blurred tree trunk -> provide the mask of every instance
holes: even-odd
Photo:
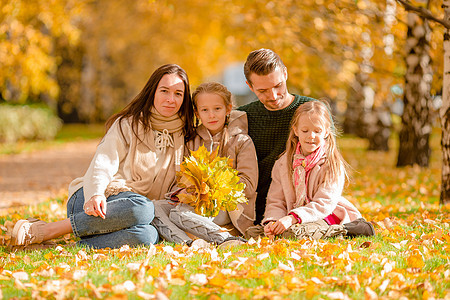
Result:
[[[359,137],[368,139],[369,143],[368,150],[379,151],[388,151],[389,149],[388,141],[391,133],[391,125],[392,125],[390,113],[388,110],[381,108],[374,107],[374,94],[372,89],[366,83],[367,74],[358,73],[352,85],[353,92],[349,98],[345,115],[344,126],[344,132],[350,134],[354,134]]]
[[[389,146],[388,142],[391,134],[392,119],[391,118],[390,112],[387,108],[383,108],[373,108],[369,113],[365,115],[365,123],[367,131],[367,136],[369,143],[368,150],[379,151],[389,151]]]
[[[56,56],[60,57],[61,61],[56,72],[56,77],[60,90],[57,102],[57,112],[59,117],[66,123],[78,123],[82,122],[79,111],[80,89],[83,51],[81,45],[71,46],[66,36],[62,36],[55,40],[55,51]]]
[[[443,98],[442,96],[443,103],[440,110],[442,133],[441,145],[443,154],[442,171],[441,193],[440,200],[441,205],[450,203],[450,29],[448,26],[444,32],[444,55],[443,90]],[[450,0],[445,0],[442,6],[444,9],[444,20],[450,23]]]
[[[353,134],[359,136],[357,137],[366,138],[364,127],[363,115],[364,107],[364,98],[363,87],[365,83],[363,78],[368,76],[358,73],[357,73],[353,82],[351,86],[352,91],[349,96],[347,103],[347,107],[345,113],[345,118],[343,124],[343,131],[347,134]]]
[[[408,27],[406,45],[406,67],[404,99],[404,111],[402,117],[402,128],[399,135],[400,143],[397,162],[397,167],[416,164],[422,167],[428,167],[431,151],[429,143],[429,139],[432,127],[430,117],[431,97],[430,92],[432,77],[432,71],[429,52],[430,30],[427,19],[425,20],[413,13],[408,13],[407,20]]]

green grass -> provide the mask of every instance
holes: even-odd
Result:
[[[354,168],[353,179],[345,190],[344,196],[357,206],[365,217],[375,224],[377,235],[369,238],[361,237],[350,239],[335,238],[323,241],[262,240],[257,243],[222,251],[213,247],[205,250],[193,251],[189,247],[165,243],[156,245],[156,253],[144,265],[149,248],[144,247],[131,249],[111,250],[93,250],[80,247],[69,247],[65,244],[76,241],[71,234],[57,241],[63,248],[29,252],[9,253],[5,247],[0,247],[0,287],[4,298],[28,299],[33,297],[70,299],[79,298],[150,299],[154,295],[161,292],[171,299],[342,299],[369,299],[373,294],[383,299],[447,299],[450,292],[450,206],[441,207],[438,203],[440,184],[440,157],[438,139],[434,134],[432,138],[433,152],[429,169],[410,167],[398,169],[394,167],[397,153],[394,138],[392,150],[388,153],[364,152],[365,141],[352,137],[340,138],[341,151]],[[63,199],[58,198],[34,206],[17,208],[0,218],[2,238],[7,239],[7,228],[20,218],[36,216],[48,221],[55,221],[64,217],[65,207]],[[17,281],[12,274],[24,271],[29,278]],[[197,274],[205,274],[208,283],[202,284],[195,280]],[[174,255],[163,250],[168,246],[173,247]],[[128,264],[133,262],[138,269],[134,269]],[[280,264],[294,268],[290,270]],[[70,133],[66,140],[72,140]],[[260,256],[268,253],[269,257]]]
[[[26,152],[34,152],[32,151],[47,149],[53,147],[57,147],[66,143],[94,139],[100,139],[104,135],[105,131],[104,124],[64,124],[56,136],[54,140],[46,141],[41,140],[35,141],[22,141],[12,144],[8,144],[0,143],[0,155],[16,154]]]

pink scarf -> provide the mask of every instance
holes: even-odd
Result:
[[[310,200],[307,195],[307,189],[309,176],[310,172],[316,165],[325,155],[325,150],[323,145],[318,148],[317,150],[305,157],[303,156],[300,143],[298,143],[296,149],[293,160],[293,180],[295,191],[296,197],[296,201],[293,208],[296,208],[308,204]]]

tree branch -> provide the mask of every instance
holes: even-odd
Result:
[[[402,4],[407,11],[411,11],[415,12],[422,17],[436,22],[439,23],[445,27],[445,28],[450,29],[450,22],[444,19],[440,19],[434,16],[429,10],[422,7],[417,7],[411,4],[412,3],[408,0],[395,0],[398,2]]]

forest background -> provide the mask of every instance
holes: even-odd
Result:
[[[272,49],[280,55],[288,69],[289,91],[316,98],[325,98],[332,103],[333,109],[345,132],[369,139],[369,149],[387,151],[392,130],[398,131],[400,142],[397,166],[414,165],[428,167],[431,153],[429,139],[433,127],[439,127],[439,119],[443,127],[442,134],[443,162],[441,203],[447,203],[450,198],[450,140],[448,132],[450,111],[444,82],[444,40],[449,27],[447,1],[363,0],[352,1],[312,0],[247,1],[221,0],[210,2],[198,0],[182,1],[160,0],[123,1],[27,0],[1,0],[0,24],[0,104],[38,104],[50,108],[65,123],[101,123],[132,99],[144,84],[155,68],[166,63],[178,63],[188,72],[193,88],[204,81],[212,80],[224,82],[234,93],[239,105],[249,100],[249,91],[243,83],[242,64],[249,52],[262,47]],[[4,125],[0,132],[0,142],[13,142],[19,139],[7,133],[16,127],[3,121]]]
[[[447,10],[448,6],[436,0],[410,2],[402,0],[373,0],[351,1],[310,0],[299,3],[291,0],[269,1],[243,1],[221,0],[208,3],[199,0],[185,1],[74,1],[68,0],[38,1],[13,1],[1,0],[0,33],[0,104],[39,104],[49,108],[65,123],[81,122],[86,123],[102,122],[132,99],[143,85],[152,71],[161,64],[176,63],[182,66],[189,74],[193,87],[204,81],[211,80],[222,81],[233,91],[239,104],[249,101],[249,91],[243,83],[242,62],[250,51],[263,47],[272,49],[281,56],[289,71],[289,88],[291,92],[318,98],[325,98],[332,103],[334,113],[343,125],[344,132],[369,139],[369,149],[387,151],[392,128],[398,131],[400,141],[397,166],[414,165],[428,167],[431,153],[429,139],[433,127],[439,127],[439,119],[442,125],[443,161],[441,203],[447,202],[450,194],[449,102],[444,82],[444,42],[449,26]],[[0,142],[13,142],[19,138],[8,134],[15,126],[7,122],[3,113],[4,125],[0,132]],[[57,128],[57,123],[47,126]],[[16,117],[19,123],[24,118]]]

